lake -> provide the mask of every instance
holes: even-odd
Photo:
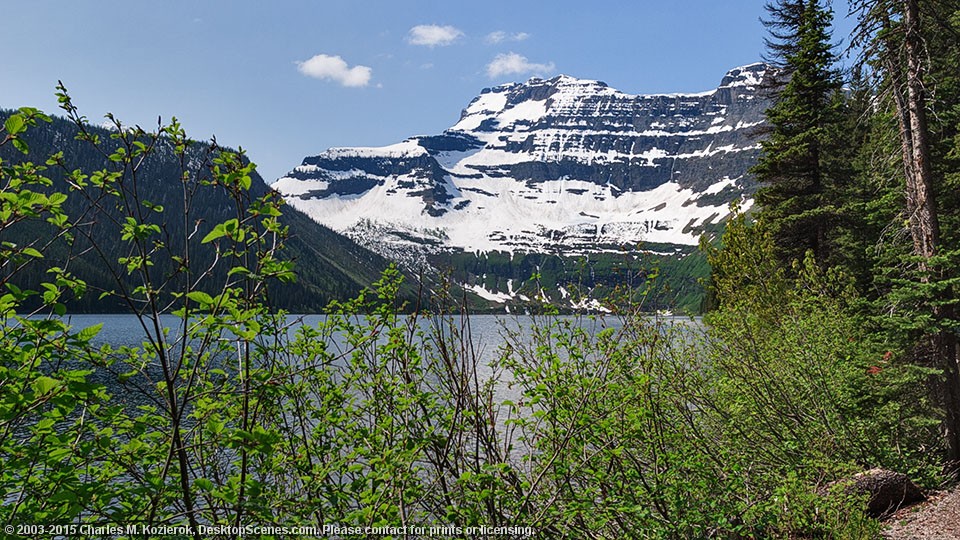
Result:
[[[463,319],[455,317],[447,321],[465,335],[469,335],[472,348],[477,360],[478,375],[484,380],[493,374],[490,364],[497,358],[499,348],[505,343],[507,334],[529,337],[532,328],[541,327],[549,320],[574,322],[592,334],[608,328],[617,330],[623,327],[623,320],[619,317],[608,315],[578,316],[572,315],[555,317],[520,315],[472,315]],[[136,316],[125,314],[76,314],[65,316],[66,320],[76,331],[103,323],[100,332],[91,342],[95,345],[108,344],[114,347],[128,346],[133,347],[140,346],[147,334]],[[287,322],[290,326],[289,334],[291,338],[298,327],[303,326],[314,327],[328,319],[328,315],[312,314],[308,315],[287,315]],[[161,320],[162,325],[171,330],[170,341],[177,337],[182,320],[172,315],[162,315]],[[429,330],[432,325],[440,325],[438,321],[425,317],[419,317],[417,323],[420,329]],[[342,335],[334,334],[332,338],[334,347],[346,347]],[[97,377],[100,381],[106,383],[113,393],[118,389],[116,382]],[[405,325],[411,316],[400,316],[400,323]],[[689,319],[675,318],[679,321],[689,321]]]
[[[607,328],[616,332],[623,329],[624,321],[620,316],[594,315],[535,316],[525,315],[472,315],[463,318],[453,317],[443,322],[427,317],[417,317],[418,329],[429,330],[433,327],[444,327],[443,334],[448,336],[451,327],[469,338],[471,353],[476,359],[476,377],[481,382],[497,377],[493,395],[496,402],[520,400],[519,391],[509,384],[513,377],[508,373],[496,373],[491,365],[497,360],[501,349],[508,340],[529,342],[534,328],[542,328],[551,323],[570,324],[583,329],[592,336]],[[103,323],[101,331],[92,341],[93,345],[109,344],[115,348],[122,346],[139,347],[146,334],[137,317],[127,314],[82,314],[66,316],[67,321],[77,330]],[[93,376],[94,380],[105,384],[110,392],[125,401],[131,400],[140,404],[144,392],[134,392],[118,382],[118,374],[126,371],[126,367],[116,367],[109,373],[98,373]],[[315,327],[328,319],[329,315],[287,315],[291,339],[298,327],[305,326]],[[660,320],[671,326],[675,325],[700,327],[699,320],[686,317],[660,317]],[[171,330],[170,341],[179,333],[180,318],[165,314],[161,319],[162,324]],[[347,350],[351,347],[345,343],[343,335],[335,333],[326,338],[331,348]],[[399,316],[399,325],[409,324],[410,316]],[[157,381],[161,379],[158,369],[154,373]],[[235,365],[230,359],[226,359],[230,366]],[[361,317],[356,320],[361,323],[366,320]]]

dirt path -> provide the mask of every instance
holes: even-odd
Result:
[[[960,540],[960,488],[956,488],[952,491],[936,493],[930,496],[927,502],[900,510],[887,520],[883,533],[883,537],[889,540]]]

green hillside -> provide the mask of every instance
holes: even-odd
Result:
[[[209,185],[210,167],[222,150],[205,143],[193,143],[187,148],[182,164],[168,140],[160,139],[155,150],[139,165],[135,182],[128,182],[124,190],[136,190],[135,196],[157,211],[145,211],[144,221],[161,227],[165,252],[176,253],[182,251],[185,242],[197,247],[209,227],[237,216],[237,204],[226,190]],[[348,300],[379,278],[388,261],[314,221],[292,207],[282,207],[281,223],[289,228],[289,237],[280,257],[294,262],[297,279],[293,283],[269,285],[272,307],[297,312],[319,312],[332,300]],[[69,194],[63,207],[70,219],[79,222],[89,215],[95,202],[69,190],[66,178],[69,171],[122,171],[122,167],[108,158],[122,143],[111,136],[115,131],[87,125],[87,133],[100,138],[102,152],[86,141],[76,140],[79,128],[68,120],[54,117],[51,123],[40,122],[22,137],[30,149],[26,156],[8,144],[0,147],[0,157],[6,167],[31,162],[41,165],[49,156],[62,151],[62,165],[50,165],[39,173],[53,181],[45,190]],[[44,264],[31,266],[18,275],[16,285],[34,289],[49,269],[71,258],[68,270],[87,282],[89,293],[66,303],[71,312],[103,312],[122,311],[126,308],[111,296],[101,297],[101,292],[116,290],[117,259],[124,256],[120,228],[110,221],[121,218],[116,208],[109,207],[97,215],[98,223],[88,223],[89,239],[79,235],[70,242],[58,240],[45,251]],[[54,225],[33,221],[2,230],[0,241],[22,245],[54,238]],[[214,252],[210,249],[191,249],[193,268],[208,268],[213,262]],[[251,202],[272,192],[255,171],[247,196]],[[174,276],[176,263],[172,258],[160,256],[153,261],[155,275]],[[222,283],[228,269],[222,265],[215,268],[207,284],[199,282],[199,289],[212,289],[214,283]],[[0,110],[0,122],[4,122],[14,111]],[[134,282],[127,276],[120,277],[130,287]],[[180,181],[185,171],[191,177],[189,182]]]
[[[709,275],[709,267],[703,254],[694,247],[650,244],[641,249],[619,253],[602,253],[579,256],[551,254],[489,252],[481,254],[458,252],[436,256],[434,262],[438,267],[447,269],[456,282],[481,287],[487,292],[500,295],[515,293],[515,298],[504,303],[488,302],[478,297],[473,299],[473,311],[495,311],[529,309],[545,302],[556,306],[563,311],[574,310],[574,305],[614,308],[628,304],[640,307],[645,311],[668,310],[680,313],[699,313],[705,296],[703,282]],[[520,295],[529,299],[525,302]]]

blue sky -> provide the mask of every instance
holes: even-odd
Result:
[[[566,75],[601,80],[627,93],[696,92],[714,88],[728,69],[760,60],[763,49],[763,0],[426,1],[228,1],[224,0],[144,2],[110,1],[41,1],[5,2],[0,27],[0,48],[5,54],[0,76],[0,107],[31,105],[57,113],[53,88],[62,79],[83,113],[96,124],[109,111],[126,123],[155,127],[157,117],[177,116],[194,139],[215,136],[223,144],[243,147],[269,183],[298,164],[303,158],[333,146],[374,146],[394,143],[413,135],[438,133],[457,122],[461,109],[485,87],[540,76]],[[837,0],[838,39],[851,24],[844,20],[845,3]]]

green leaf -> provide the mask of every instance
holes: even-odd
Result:
[[[188,298],[202,305],[210,305],[214,303],[213,298],[208,294],[204,292],[200,291],[193,291],[187,294]]]
[[[30,247],[26,247],[22,249],[21,253],[35,258],[43,258],[43,255],[37,249]]]
[[[79,331],[77,335],[78,339],[85,342],[89,341],[97,335],[101,330],[103,326],[102,322],[83,329]]]
[[[227,234],[223,224],[217,224],[211,232],[206,235],[201,241],[201,243],[208,243],[219,238],[224,236]]]
[[[222,421],[215,419],[210,419],[207,423],[207,427],[211,434],[219,434],[223,432],[225,425]]]
[[[232,276],[236,274],[248,275],[252,273],[247,268],[240,266],[236,267],[232,268],[228,271],[228,276]]]
[[[7,119],[5,123],[5,128],[8,134],[9,135],[14,136],[19,133],[25,130],[26,123],[21,115],[17,114],[13,114]]]
[[[29,147],[22,139],[16,138],[11,141],[15,148],[24,154],[29,154]]]
[[[48,452],[48,457],[53,460],[58,461],[66,459],[73,453],[73,449],[69,446],[52,447]]]
[[[212,491],[214,487],[213,483],[209,479],[203,478],[198,478],[194,481],[194,485],[198,487],[200,490],[208,492]]]
[[[34,107],[25,106],[18,109],[18,110],[21,115],[25,115],[32,118],[34,120],[40,120],[49,123],[53,122],[51,118],[40,110]]]
[[[59,387],[61,383],[57,380],[47,376],[40,376],[33,382],[34,392],[40,395],[44,395]]]
[[[67,195],[63,193],[56,192],[48,195],[48,203],[52,206],[59,206],[68,199]]]

